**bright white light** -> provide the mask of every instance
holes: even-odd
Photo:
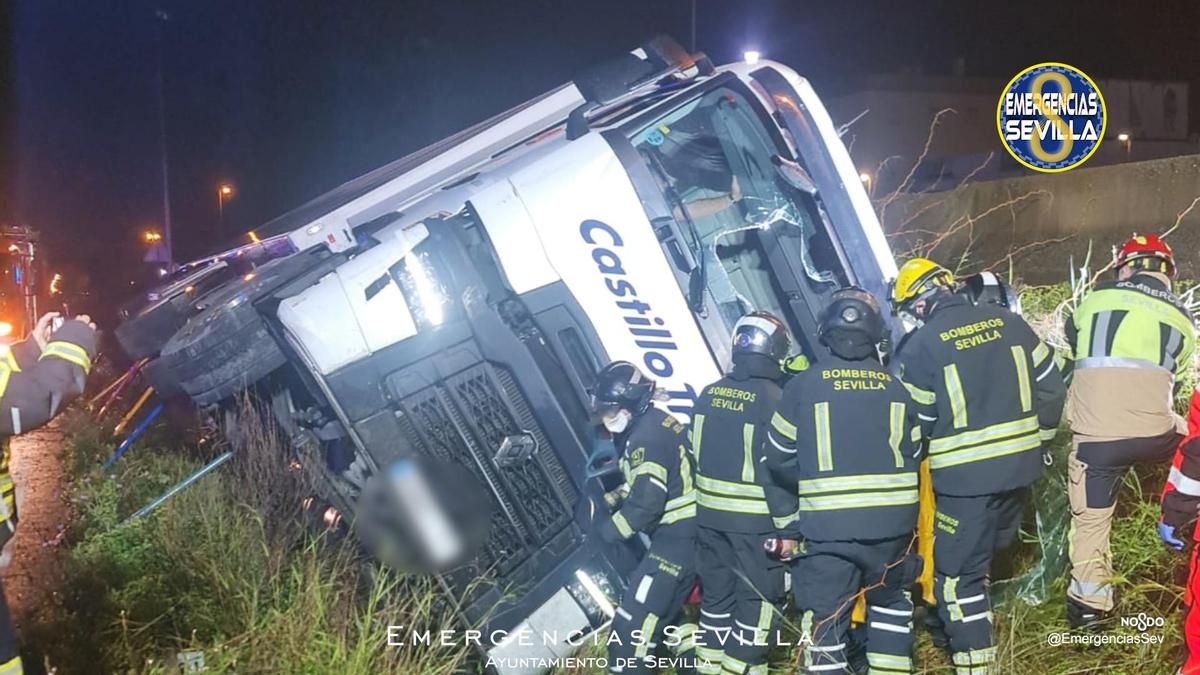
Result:
[[[859,174],[860,181],[865,184],[870,182],[871,178],[870,174],[864,172]]]
[[[1128,133],[1121,133],[1117,135],[1117,140],[1121,142],[1125,142],[1129,140],[1130,137]]]
[[[427,320],[435,327],[440,325],[444,320],[444,314],[443,307],[444,299],[433,277],[432,273],[424,263],[422,254],[414,253],[407,258],[408,268]]]
[[[588,594],[597,604],[607,617],[612,618],[615,613],[615,609],[607,597],[592,578],[582,569],[575,570],[575,576]]]
[[[752,65],[756,64],[759,62],[761,55],[759,51],[755,50],[749,50],[744,52],[744,60],[747,64]]]
[[[159,268],[158,270],[158,274],[161,278],[167,274],[167,270],[164,268]]]

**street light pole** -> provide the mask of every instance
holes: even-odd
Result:
[[[164,241],[167,257],[166,263],[168,272],[174,271],[169,183],[165,93],[163,30],[168,17],[167,13],[161,10],[155,10],[155,16],[157,57],[156,78],[158,100],[162,185],[162,205],[163,211]]]
[[[232,186],[228,183],[222,183],[217,187],[218,205],[218,239],[223,239],[225,234],[224,231],[223,217],[224,201],[228,198],[233,196],[234,191]]]

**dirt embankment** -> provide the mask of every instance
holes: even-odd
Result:
[[[44,428],[15,438],[12,443],[12,471],[19,495],[19,526],[14,537],[4,549],[12,558],[0,575],[13,619],[19,629],[39,607],[43,598],[60,584],[61,573],[56,564],[54,549],[59,543],[68,514],[68,506],[63,498],[64,474],[60,461],[61,447],[65,437],[56,422]]]

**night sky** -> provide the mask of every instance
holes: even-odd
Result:
[[[335,2],[328,0],[0,0],[0,87],[0,221],[28,223],[43,229],[61,265],[77,274],[89,272],[98,291],[125,286],[142,251],[137,235],[162,221],[156,74],[156,30],[162,30],[170,184],[178,260],[199,256],[218,243],[216,187],[224,179],[238,188],[226,211],[226,233],[243,232],[308,200],[329,188],[565,82],[583,67],[631,48],[652,34],[667,33],[687,44],[691,31],[692,0],[629,0],[601,2],[562,0]],[[932,74],[948,73],[955,56],[965,57],[968,74],[1005,78],[1040,60],[1066,61],[1099,78],[1179,79],[1191,83],[1191,124],[1200,119],[1200,3],[1189,0],[1146,2],[814,2],[697,0],[696,47],[724,63],[752,46],[808,76],[824,96],[852,90],[867,75],[914,67]]]

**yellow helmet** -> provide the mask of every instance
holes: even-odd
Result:
[[[892,289],[892,303],[898,307],[939,286],[950,288],[953,283],[953,275],[949,270],[926,258],[913,258],[904,263],[900,268]]]

